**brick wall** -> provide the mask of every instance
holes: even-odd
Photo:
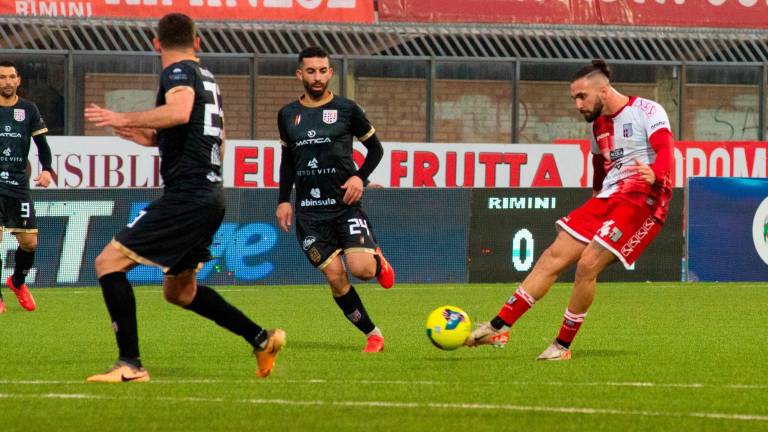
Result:
[[[435,142],[496,142],[507,143],[511,141],[511,86],[494,81],[435,80],[434,137]],[[684,93],[685,117],[683,121],[683,140],[753,140],[757,138],[758,118],[758,90],[756,86],[736,85],[691,85],[686,86]],[[349,84],[349,96],[364,108],[383,141],[426,141],[426,80],[415,79],[354,77]],[[519,85],[519,143],[547,143],[557,139],[582,139],[588,136],[587,125],[575,109],[565,82],[521,81]],[[85,75],[84,104],[95,103],[123,111],[144,109],[154,106],[157,75],[117,74],[100,74]],[[256,83],[256,114],[255,137],[259,139],[277,139],[276,115],[279,108],[300,96],[301,86],[293,76],[258,76]],[[251,134],[251,106],[248,76],[217,76],[225,107],[228,138],[249,138]],[[675,117],[677,96],[672,81],[662,81],[653,84],[617,83],[616,88],[624,94],[642,96],[659,101],[667,109],[674,130],[679,120]],[[85,135],[104,135],[109,132],[85,124]],[[333,82],[331,88],[338,88],[338,82]]]
[[[384,141],[422,142],[426,141],[426,86],[424,80],[416,79],[400,79],[370,78],[358,77],[355,81],[350,97],[354,100],[365,110],[368,117],[376,129],[378,137]]]
[[[691,115],[686,115],[683,124],[683,140],[732,140],[736,141],[745,140],[756,140],[758,136],[759,124],[759,90],[757,86],[735,85],[690,84],[685,86],[683,108]]]
[[[434,87],[435,102],[434,113],[434,142],[455,142],[484,143],[511,142],[512,130],[512,86],[510,82],[497,81],[435,80]]]
[[[86,106],[92,103],[119,111],[136,111],[148,109],[154,106],[158,82],[157,74],[116,74],[92,73],[85,75],[84,89],[84,102]],[[227,138],[249,138],[251,113],[250,95],[248,91],[248,76],[216,76],[225,108]],[[103,128],[97,128],[86,122],[84,135],[109,135],[109,131]]]
[[[570,97],[568,83],[562,82],[524,82],[519,83],[519,143],[550,143],[557,139],[584,139],[588,137],[589,131],[587,124],[579,113]],[[615,84],[617,90],[626,95],[635,95],[657,100],[656,84],[626,84],[619,83]]]
[[[295,100],[300,96],[302,91],[300,82],[293,76],[288,77],[278,76],[258,76],[256,86],[256,139],[279,139],[279,134],[277,128],[277,112],[285,105]]]

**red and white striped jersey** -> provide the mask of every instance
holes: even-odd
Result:
[[[593,122],[591,139],[592,153],[602,155],[604,159],[605,178],[597,198],[606,198],[612,196],[620,196],[639,205],[666,206],[671,196],[671,187],[654,187],[645,182],[640,175],[631,170],[622,168],[637,165],[637,160],[649,166],[656,160],[656,152],[649,141],[650,137],[657,131],[665,129],[671,131],[669,119],[663,107],[655,101],[633,96],[623,108],[612,116],[601,115]]]

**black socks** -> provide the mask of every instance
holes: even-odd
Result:
[[[119,353],[120,360],[141,368],[138,341],[135,298],[133,291],[125,272],[113,272],[99,278],[103,296],[110,316],[112,320],[112,325],[115,332]]]
[[[340,297],[334,297],[334,299],[349,321],[353,323],[357,328],[365,334],[368,334],[375,329],[375,327],[367,313],[354,287],[350,286],[348,293]]]
[[[12,280],[15,287],[19,287],[25,283],[25,279],[34,262],[35,252],[34,250],[30,252],[23,250],[20,246],[16,250],[14,255],[15,261],[14,273],[12,275]]]
[[[244,315],[241,311],[230,304],[214,290],[206,286],[198,285],[195,297],[191,303],[185,307],[185,308],[213,321],[220,326],[242,337],[255,348],[261,346],[267,339],[267,332]]]

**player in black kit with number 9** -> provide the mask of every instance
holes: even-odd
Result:
[[[25,279],[34,262],[38,233],[33,202],[29,192],[29,175],[27,171],[28,155],[30,148],[30,140],[34,140],[38,150],[38,158],[42,166],[39,176],[34,179],[37,186],[48,187],[52,179],[51,152],[46,139],[47,128],[35,104],[17,95],[17,90],[22,81],[14,62],[0,62],[0,222],[4,230],[15,235],[19,244],[14,256],[15,260],[14,274],[7,279],[6,284],[15,294],[21,306],[28,311],[35,311],[36,303],[25,283]],[[0,315],[6,311],[6,307],[0,294]]]

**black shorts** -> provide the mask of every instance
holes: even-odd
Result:
[[[355,251],[374,253],[377,246],[371,225],[365,212],[359,207],[350,207],[338,216],[320,219],[317,215],[297,213],[296,218],[296,228],[297,238],[306,256],[313,265],[321,270],[328,265],[335,256],[342,252],[347,253]]]
[[[34,204],[29,195],[23,198],[0,196],[0,221],[5,230],[11,233],[38,233],[35,215]]]
[[[160,267],[167,275],[176,275],[186,270],[200,268],[203,263],[211,259],[209,247],[223,219],[225,210],[223,205],[204,205],[176,197],[163,196],[150,204],[131,222],[114,237],[112,244],[130,258],[138,263]]]

